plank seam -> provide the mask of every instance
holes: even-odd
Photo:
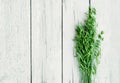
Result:
[[[61,0],[61,83],[63,83],[63,0]]]
[[[32,83],[32,0],[30,0],[30,83]]]

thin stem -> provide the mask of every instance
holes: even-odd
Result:
[[[91,0],[89,0],[89,7],[91,7]]]

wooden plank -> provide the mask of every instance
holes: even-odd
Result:
[[[88,3],[89,4],[88,0],[64,0],[64,4],[63,7],[64,7],[63,11],[64,9],[63,14],[63,20],[64,24],[63,27],[64,25],[63,29],[64,33],[63,31],[63,47],[64,45],[63,50],[63,83],[79,83],[79,79],[80,77],[78,68],[77,63],[77,61],[75,57],[74,56],[73,50],[74,50],[73,42],[75,25],[79,22],[82,21],[85,15],[83,14],[87,11],[88,7]]]
[[[99,1],[94,1],[94,4],[98,11],[97,17],[99,25],[99,27],[105,31],[104,38],[105,36],[103,44],[103,54],[101,59],[101,63],[99,67],[98,74],[98,82],[96,83],[120,83],[120,60],[119,51],[120,47],[119,43],[120,41],[119,37],[120,39],[120,32],[119,34],[120,27],[119,29],[120,23],[119,24],[120,20],[120,2],[119,0],[113,1],[115,0],[105,0],[107,1],[101,0],[97,0]],[[104,5],[103,3],[104,1]],[[104,80],[101,80],[102,79]]]
[[[119,0],[113,1],[115,0],[105,0],[107,1],[101,0],[92,0],[92,6],[94,6],[97,10],[97,17],[98,27],[99,25],[98,31],[103,30],[105,31],[104,37],[104,41],[102,44],[102,53],[101,62],[98,67],[97,76],[95,83],[120,83],[120,64],[119,66],[120,60],[119,51],[120,47],[119,44],[120,40],[119,39],[120,35],[119,30],[120,22],[119,24],[120,13],[120,9],[119,11],[120,6],[120,2]],[[74,57],[73,56],[73,41],[72,41],[74,34],[74,28],[75,24],[79,21],[80,18],[80,21],[83,20],[83,13],[87,11],[87,8],[88,4],[85,4],[89,1],[85,0],[86,1],[81,0],[77,1],[69,0],[64,0],[64,37],[64,59],[63,57],[64,64],[64,68],[63,66],[64,74],[63,72],[64,78],[64,83],[79,83],[79,74],[77,66],[77,63]]]
[[[105,34],[104,35],[104,39],[102,47],[102,53],[101,62],[99,66],[98,71],[96,82],[97,83],[120,83],[120,64],[119,66],[120,60],[119,51],[120,47],[119,44],[120,40],[118,39],[120,36],[119,30],[120,22],[119,24],[120,19],[119,21],[120,15],[119,17],[120,13],[120,9],[119,11],[120,6],[120,2],[119,0],[113,1],[115,0],[105,0],[107,1],[101,0],[93,0],[93,5],[96,7],[97,11],[97,19],[98,25],[100,30],[104,30]],[[103,3],[104,1],[104,5]]]
[[[117,83],[115,82],[110,82],[110,77],[109,79],[110,72],[109,68],[111,68],[111,65],[110,67],[109,63],[111,59],[110,56],[111,58],[111,54],[110,52],[111,48],[109,40],[110,42],[111,40],[110,41],[111,34],[111,30],[110,19],[111,13],[110,15],[111,8],[110,10],[111,5],[109,4],[111,4],[111,0],[105,0],[107,1],[102,0],[98,0],[98,1],[93,0],[92,3],[92,4],[96,9],[97,13],[96,20],[97,18],[98,28],[99,30],[97,31],[102,30],[106,33],[104,35],[104,40],[102,44],[102,54],[99,66],[98,65],[97,76],[95,82],[98,83]],[[104,1],[104,5],[103,3]]]
[[[33,0],[32,3],[32,7],[33,13],[32,11],[33,19],[33,38],[33,83],[61,83],[61,0]]]
[[[120,28],[120,0],[114,0],[116,1],[112,0],[111,0],[109,8],[110,13],[108,14],[110,14],[108,18],[109,18],[110,24],[109,22],[110,26],[109,24],[111,30],[110,43],[111,48],[109,52],[110,52],[108,56],[110,56],[109,63],[109,68],[110,66],[109,71],[110,69],[109,78],[111,83],[120,83],[120,31],[119,33],[120,29],[119,26]]]
[[[29,50],[29,16],[29,0],[0,0],[0,83],[29,83],[30,75],[30,71],[29,64],[30,66],[29,59],[30,55]]]

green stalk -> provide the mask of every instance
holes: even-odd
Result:
[[[97,65],[98,65],[101,53],[101,47],[100,49],[101,42],[103,39],[102,34],[105,32],[101,31],[99,35],[97,32],[97,28],[96,17],[95,19],[96,11],[94,7],[93,9],[90,5],[89,7],[89,10],[87,14],[86,15],[86,21],[85,19],[84,23],[80,23],[76,26],[75,33],[74,41],[75,45],[75,53],[78,61],[79,67],[79,69],[81,73],[81,83],[93,83],[92,79],[96,74],[97,69]]]

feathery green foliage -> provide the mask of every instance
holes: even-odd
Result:
[[[95,19],[96,12],[95,8],[93,8],[89,7],[89,10],[87,14],[86,15],[87,18],[86,19],[84,22],[85,23],[80,23],[76,26],[75,33],[74,41],[75,43],[75,54],[77,58],[79,66],[79,67],[81,74],[81,83],[93,83],[92,80],[92,79],[95,75],[96,74],[97,66],[99,63],[99,61],[101,53],[101,47],[100,49],[101,42],[103,39],[102,34],[104,34],[104,33],[102,30],[100,34],[97,34],[97,28],[96,17]]]

